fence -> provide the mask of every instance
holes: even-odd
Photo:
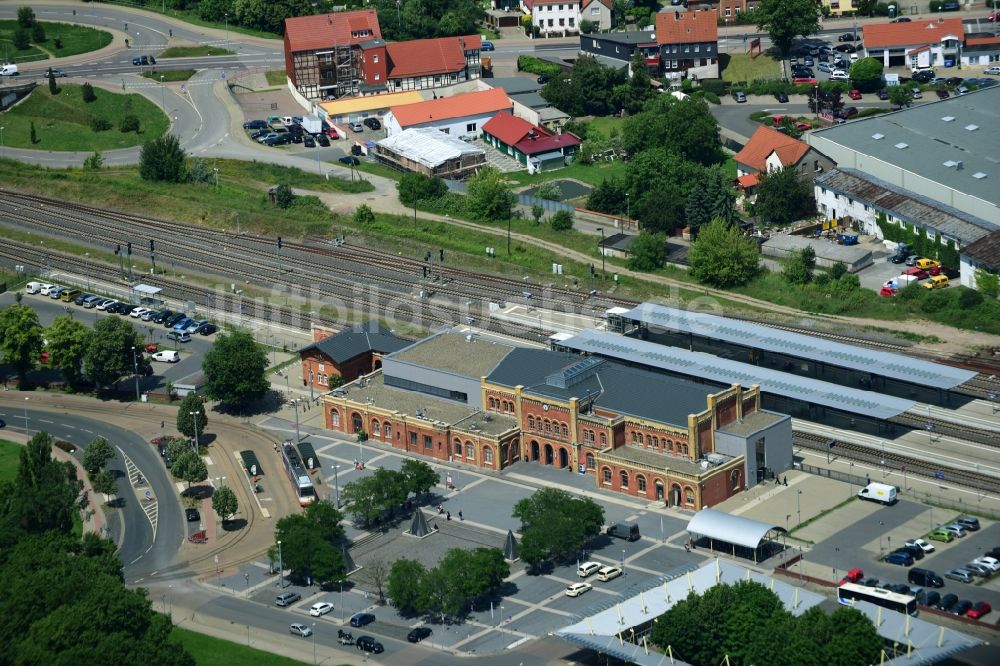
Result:
[[[557,201],[550,200],[525,194],[517,194],[517,203],[530,208],[537,205],[543,208],[546,212],[551,213],[559,211],[566,211],[572,214],[575,212],[576,208],[572,205]]]

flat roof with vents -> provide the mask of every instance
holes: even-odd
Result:
[[[977,373],[889,352],[884,352],[812,336],[776,329],[761,324],[745,322],[709,314],[682,310],[645,302],[627,313],[623,317],[665,329],[707,337],[725,342],[782,354],[933,388],[950,389],[960,385],[975,377]]]
[[[626,362],[728,385],[737,384],[746,387],[758,384],[763,392],[826,407],[861,416],[886,420],[908,411],[915,405],[913,401],[847,387],[722,358],[712,355],[635,339],[621,335],[592,330],[585,330],[561,344],[563,348],[622,360]]]

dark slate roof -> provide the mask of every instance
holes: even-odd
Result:
[[[994,270],[1000,269],[1000,231],[997,231],[974,242],[961,250],[961,254],[974,260],[978,263],[986,266]]]
[[[657,45],[655,31],[632,31],[628,32],[618,32],[599,34],[580,34],[581,47],[585,40],[595,40],[630,45],[642,44],[645,45]]]
[[[378,322],[367,322],[344,329],[338,333],[300,349],[300,353],[315,349],[327,356],[335,363],[343,363],[362,354],[374,351],[386,354],[398,351],[412,344],[412,341],[402,339],[396,336],[388,330],[380,326]]]
[[[686,427],[688,415],[703,412],[707,407],[706,396],[716,390],[709,386],[685,379],[672,377],[594,357],[587,357],[576,354],[515,347],[498,365],[488,377],[488,381],[507,387],[524,386],[527,394],[559,400],[594,398],[594,405],[620,414],[651,419]]]
[[[893,185],[857,170],[838,167],[815,178],[815,184],[874,206],[878,210],[883,210],[908,223],[930,228],[948,237],[958,240],[961,245],[967,245],[998,229],[994,223],[958,210],[920,194]]]
[[[637,237],[637,234],[631,234],[617,233],[610,236],[598,243],[599,246],[621,251],[628,251]]]

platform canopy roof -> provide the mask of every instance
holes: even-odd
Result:
[[[162,289],[154,286],[143,284],[138,284],[133,287],[133,291],[146,297],[158,295],[162,292]]]
[[[593,330],[583,330],[570,339],[558,343],[560,347],[603,356],[691,377],[696,377],[726,386],[737,384],[747,388],[756,384],[764,392],[876,419],[890,419],[912,409],[916,405],[914,401],[848,387],[723,358],[712,355],[640,340],[621,335]]]
[[[689,523],[687,529],[689,533],[698,535],[752,549],[757,549],[766,534],[773,530],[786,531],[779,526],[732,514],[705,508],[695,514]]]
[[[742,321],[705,313],[693,312],[650,303],[644,303],[621,315],[624,318],[673,331],[707,337],[728,343],[804,359],[928,387],[950,389],[960,385],[975,377],[978,373],[890,352],[880,351],[810,335],[777,329],[759,323]]]

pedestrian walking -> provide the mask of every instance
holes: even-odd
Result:
[[[451,516],[450,511],[446,513],[446,517],[447,521],[449,521],[451,520]]]
[[[784,477],[783,478],[783,486],[787,487],[788,485],[787,480],[787,476],[786,476]]]
[[[458,513],[460,520],[460,521],[464,521],[463,512],[460,510]]]

